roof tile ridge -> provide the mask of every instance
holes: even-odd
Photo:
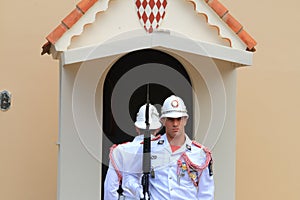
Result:
[[[254,39],[254,38],[249,35],[244,29],[244,27],[240,24],[238,20],[237,20],[230,14],[228,9],[218,0],[205,0],[205,1],[216,13],[234,32],[247,46],[247,50],[250,51],[255,51],[255,47],[257,43]]]
[[[81,0],[76,6],[84,13],[85,13],[99,0]]]
[[[48,42],[43,45],[41,55],[46,54],[44,53],[50,54],[51,45],[55,44],[62,36],[65,32],[73,26],[98,0],[81,0],[76,6],[61,22],[46,38]]]

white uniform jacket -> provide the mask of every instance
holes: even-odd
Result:
[[[106,176],[104,184],[104,199],[107,200],[117,200],[119,199],[119,195],[117,191],[119,188],[119,184],[120,184],[123,177],[123,172],[129,171],[133,171],[132,170],[131,166],[127,166],[127,163],[131,163],[135,161],[132,160],[135,159],[136,153],[141,144],[139,144],[143,141],[144,137],[143,135],[138,135],[140,136],[136,136],[132,142],[130,142],[118,145],[113,145],[112,148],[111,146],[109,167]],[[135,198],[131,191],[127,189],[124,185],[122,180],[123,197],[124,195],[126,200],[127,199],[133,199]],[[141,165],[141,163],[138,164]]]
[[[152,171],[149,179],[150,185],[149,187],[151,200],[178,200],[182,199],[197,200],[214,200],[214,182],[212,173],[210,173],[208,166],[211,159],[209,151],[197,143],[190,140],[186,134],[186,142],[179,149],[174,152],[173,153],[165,135],[163,135],[160,139],[151,142],[151,161]],[[142,174],[142,162],[138,162],[133,165],[133,172],[125,172],[123,179],[125,186],[135,193],[137,187],[141,187],[140,178]],[[143,145],[141,145],[137,153],[138,153],[136,159],[132,159],[136,162],[142,159]],[[139,170],[139,174],[135,172]]]

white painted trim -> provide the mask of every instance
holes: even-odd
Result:
[[[62,73],[63,65],[62,60],[60,60],[59,65],[59,105],[58,124],[58,139],[57,144],[58,150],[57,154],[58,158],[57,169],[57,195],[56,193],[57,200],[60,200],[61,191],[60,187],[61,179],[61,168],[60,168],[62,160],[61,159],[61,148],[60,143],[61,145],[62,126],[62,106]]]
[[[104,1],[99,1],[94,4],[69,30],[65,33],[63,35],[54,45],[56,51],[62,51],[66,50],[69,45],[70,45],[72,37],[81,35],[84,30],[85,25],[90,24],[92,24],[96,19],[96,14],[102,11],[102,12],[107,10],[108,6],[108,4],[110,0],[102,0]],[[53,51],[50,52],[53,53]]]
[[[202,41],[195,41],[181,35],[172,32],[166,31],[158,31],[151,34],[141,34],[137,35],[135,31],[130,31],[106,42],[98,45],[91,46],[74,49],[62,52],[61,57],[63,65],[86,61],[129,52],[142,49],[149,48],[156,48],[161,47],[190,53],[194,54],[213,58],[227,61],[235,63],[242,65],[252,65],[253,53],[248,51],[223,46],[211,43],[207,43]],[[136,35],[133,37],[128,37],[128,35]]]
[[[218,15],[215,11],[213,11],[211,7],[203,0],[189,0],[193,2],[194,2],[196,6],[195,10],[200,14],[204,14],[207,18],[207,21],[210,26],[214,27],[218,27],[219,34],[222,38],[230,40],[232,47],[232,48],[245,49],[247,48],[247,46],[236,34]]]
[[[78,21],[78,22],[73,26],[54,44],[55,48],[51,49],[51,53],[66,51],[69,46],[70,46],[71,42],[73,36],[80,36],[84,31],[86,24],[92,24],[95,22],[97,13],[107,11],[109,7],[109,0],[103,0],[95,3]],[[220,37],[226,39],[230,40],[232,48],[239,49],[246,49],[246,45],[228,26],[209,6],[204,0],[188,0],[187,4],[188,3],[193,3],[195,6],[195,12],[198,14],[202,14],[206,16],[208,25],[213,27],[217,27]],[[145,30],[141,27],[140,27],[143,31]]]

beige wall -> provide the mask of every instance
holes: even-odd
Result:
[[[300,65],[299,61],[300,51],[298,46],[300,43],[300,28],[298,24],[300,21],[300,16],[297,9],[300,7],[300,1],[296,0],[287,1],[271,0],[234,1],[222,0],[227,4],[231,11],[245,26],[258,42],[257,51],[254,58],[254,65],[249,68],[240,69],[238,73],[237,122],[237,200],[264,199],[280,199],[295,200],[300,199],[300,185],[299,181],[300,177],[300,161],[299,157],[300,151],[298,146],[300,138]]]
[[[254,66],[238,69],[237,127],[237,200],[248,200],[252,199],[261,200],[270,199],[277,200],[281,199],[296,200],[300,199],[299,183],[300,173],[300,162],[299,157],[300,151],[297,147],[300,130],[299,126],[300,112],[300,65],[298,60],[299,54],[300,16],[297,11],[300,6],[300,2],[296,0],[287,1],[271,0],[260,1],[256,0],[220,0],[244,26],[246,30],[259,42],[254,58]],[[0,112],[0,199],[13,200],[52,200],[56,198],[57,149],[56,145],[58,126],[58,62],[46,55],[40,56],[41,47],[45,41],[44,37],[56,27],[59,23],[75,6],[77,0],[27,1],[19,1],[16,6],[14,1],[1,1],[0,21],[1,26],[0,37],[1,65],[0,90],[8,90],[13,94],[12,108],[6,112]]]
[[[44,1],[34,0],[13,2],[1,0],[0,25],[1,23],[0,40],[0,55],[1,59],[0,72],[0,90],[9,90],[12,94],[12,106],[10,110],[6,112],[0,112],[0,199],[13,200],[54,200],[56,196],[57,150],[56,146],[58,127],[58,62],[53,60],[48,56],[40,56],[41,47],[45,42],[45,36],[54,28],[58,25],[61,19],[76,6],[74,1],[61,1],[57,0],[51,1]]]

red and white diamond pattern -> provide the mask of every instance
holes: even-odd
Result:
[[[136,0],[137,13],[140,20],[140,21],[146,30],[146,31],[150,33],[154,31],[153,30],[158,28],[162,21],[165,15],[165,12],[167,4],[167,0]]]

